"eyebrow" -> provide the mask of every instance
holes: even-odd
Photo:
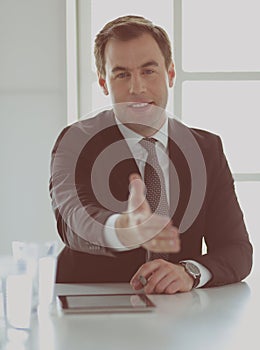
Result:
[[[141,68],[145,68],[149,66],[154,66],[158,67],[159,65],[156,61],[152,60],[150,61],[149,61],[145,63],[141,66]]]
[[[150,61],[149,61],[141,65],[140,68],[144,68],[152,66],[158,67],[159,65],[156,61],[152,60]],[[121,66],[117,66],[112,69],[112,73],[115,73],[119,71],[128,71],[129,69],[129,68]]]

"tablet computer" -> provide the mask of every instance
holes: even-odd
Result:
[[[153,311],[156,305],[149,299],[147,295],[140,293],[142,294],[102,294],[74,295],[57,295],[58,300],[61,310],[65,313],[107,313],[130,312],[142,312]]]

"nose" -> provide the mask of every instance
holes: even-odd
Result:
[[[139,95],[145,92],[146,90],[146,85],[143,77],[138,74],[133,75],[131,76],[130,83],[129,91],[131,95]]]

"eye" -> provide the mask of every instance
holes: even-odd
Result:
[[[154,73],[154,70],[150,69],[145,69],[143,72],[144,75],[150,75]]]
[[[122,72],[118,74],[117,73],[116,78],[121,79],[123,79],[129,76],[129,73],[127,72]]]

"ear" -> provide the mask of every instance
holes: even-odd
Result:
[[[101,75],[102,74],[98,72],[98,82],[103,91],[104,94],[107,95],[109,94],[107,87],[105,78]]]
[[[170,64],[168,69],[168,73],[169,87],[173,87],[175,75],[175,71],[173,62],[170,63],[172,64]]]

